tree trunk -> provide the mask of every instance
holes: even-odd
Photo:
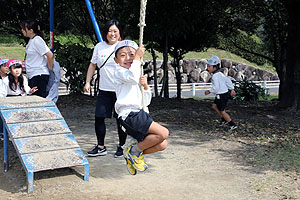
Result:
[[[180,50],[176,49],[174,49],[172,53],[174,59],[172,65],[174,69],[175,73],[176,80],[177,92],[177,99],[181,99],[181,76],[180,67],[180,63],[179,63],[182,58],[183,60],[183,56],[180,52]]]
[[[181,99],[181,75],[179,61],[177,58],[175,65],[176,65],[175,67],[175,71],[177,86],[177,99]]]
[[[164,65],[163,63],[164,73],[164,88],[162,88],[164,91],[164,96],[165,98],[169,98],[169,89],[168,85],[169,87],[168,80],[168,36],[166,32],[165,41],[165,48],[163,52],[163,61]]]
[[[300,17],[300,13],[298,12],[300,8],[300,1],[294,0],[286,0],[284,2],[288,11],[289,18],[288,25],[288,29],[287,52],[287,61],[286,72],[282,86],[280,86],[281,91],[280,104],[281,107],[291,107],[296,110],[300,110],[300,90],[299,92],[300,84],[300,24],[298,21]]]
[[[157,66],[156,59],[157,57],[153,48],[152,46],[151,49],[151,54],[153,59],[153,63],[154,79],[154,91],[155,97],[158,97],[158,93],[157,80],[157,72],[156,68]]]

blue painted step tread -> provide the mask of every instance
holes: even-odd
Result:
[[[9,110],[2,110],[1,112],[7,124],[14,123],[19,123],[30,122],[48,120],[54,120],[63,119],[62,115],[56,107],[45,107],[43,108],[29,108],[25,109]]]
[[[49,135],[66,133],[70,133],[71,131],[64,120],[55,120],[51,121],[46,121],[32,122],[26,123],[8,124],[7,126],[9,130],[9,134],[11,138],[16,138],[38,136]]]
[[[27,170],[28,171],[36,172],[37,171],[50,170],[58,168],[71,167],[75,166],[88,164],[87,160],[83,154],[80,148],[76,148],[78,149],[72,149],[56,151],[46,152],[37,153],[21,155],[22,159]]]
[[[51,135],[49,136],[33,137],[16,139],[14,140],[20,154],[27,154],[40,152],[53,151],[68,149],[80,148],[74,137],[71,133],[69,134]]]
[[[25,108],[42,107],[54,107],[56,106],[55,103],[47,99],[41,97],[35,96],[15,96],[17,97],[1,98],[0,99],[0,110],[7,109]]]

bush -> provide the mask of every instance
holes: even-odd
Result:
[[[236,95],[234,98],[235,100],[242,101],[257,101],[260,99],[266,99],[267,97],[267,95],[265,89],[257,85],[253,82],[252,82],[245,79],[243,81],[239,81],[235,82],[235,87]]]
[[[83,88],[85,83],[86,75],[90,61],[93,51],[93,49],[88,48],[81,45],[82,44],[74,43],[68,43],[63,45],[58,43],[54,45],[56,45],[56,59],[60,64],[60,66],[64,69],[66,73],[65,74],[66,81],[65,83],[70,90],[70,93],[78,94],[83,93]]]

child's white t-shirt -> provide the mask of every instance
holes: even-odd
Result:
[[[218,73],[213,74],[212,79],[212,87],[209,91],[212,93],[217,94],[223,94],[229,91],[228,90],[228,89],[233,91],[234,87],[230,79],[221,72],[216,72]]]
[[[23,75],[21,76],[23,76],[23,80],[24,80],[23,82],[25,93],[20,87],[18,83],[16,90],[15,88],[15,91],[11,90],[11,88],[9,86],[9,81],[8,77],[4,77],[2,87],[5,88],[6,88],[6,95],[4,96],[10,95],[17,96],[19,95],[24,96],[30,94],[30,92],[29,92],[31,88],[28,86],[28,82],[27,78]]]
[[[27,45],[26,46],[26,51],[25,49],[26,55],[26,73],[30,79],[35,76],[40,75],[49,75],[49,70],[47,66],[48,62],[47,56],[45,54],[50,51],[50,50],[43,39],[39,36],[35,36],[34,38],[30,39]]]
[[[91,59],[91,63],[95,64],[99,67],[101,67],[106,60],[107,60],[105,65],[100,69],[100,71],[99,89],[106,91],[115,91],[115,86],[113,82],[113,78],[116,68],[117,65],[114,60],[115,54],[111,52],[114,52],[115,47],[118,42],[113,45],[109,45],[104,41],[97,44],[94,49],[92,58]],[[109,57],[108,61],[107,59]]]
[[[124,68],[117,64],[117,69],[115,73],[114,80],[116,87],[116,93],[117,99],[115,105],[115,109],[118,117],[122,117],[123,121],[127,117],[130,112],[136,112],[140,111],[143,107],[142,102],[142,95],[139,83],[140,75],[141,77],[140,71],[141,61],[134,60],[130,68],[128,69]],[[151,103],[152,94],[150,89],[144,91],[145,106],[147,106]],[[146,111],[148,113],[148,107]]]

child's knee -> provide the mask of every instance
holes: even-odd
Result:
[[[225,110],[221,111],[220,112],[223,117],[226,113]]]
[[[162,151],[166,149],[168,145],[167,139],[166,141],[165,139],[164,141],[160,143],[157,147],[159,151]]]
[[[216,104],[212,104],[212,109],[217,110],[217,105]]]
[[[164,128],[161,135],[164,140],[166,140],[168,138],[169,134],[169,130],[166,128]]]

